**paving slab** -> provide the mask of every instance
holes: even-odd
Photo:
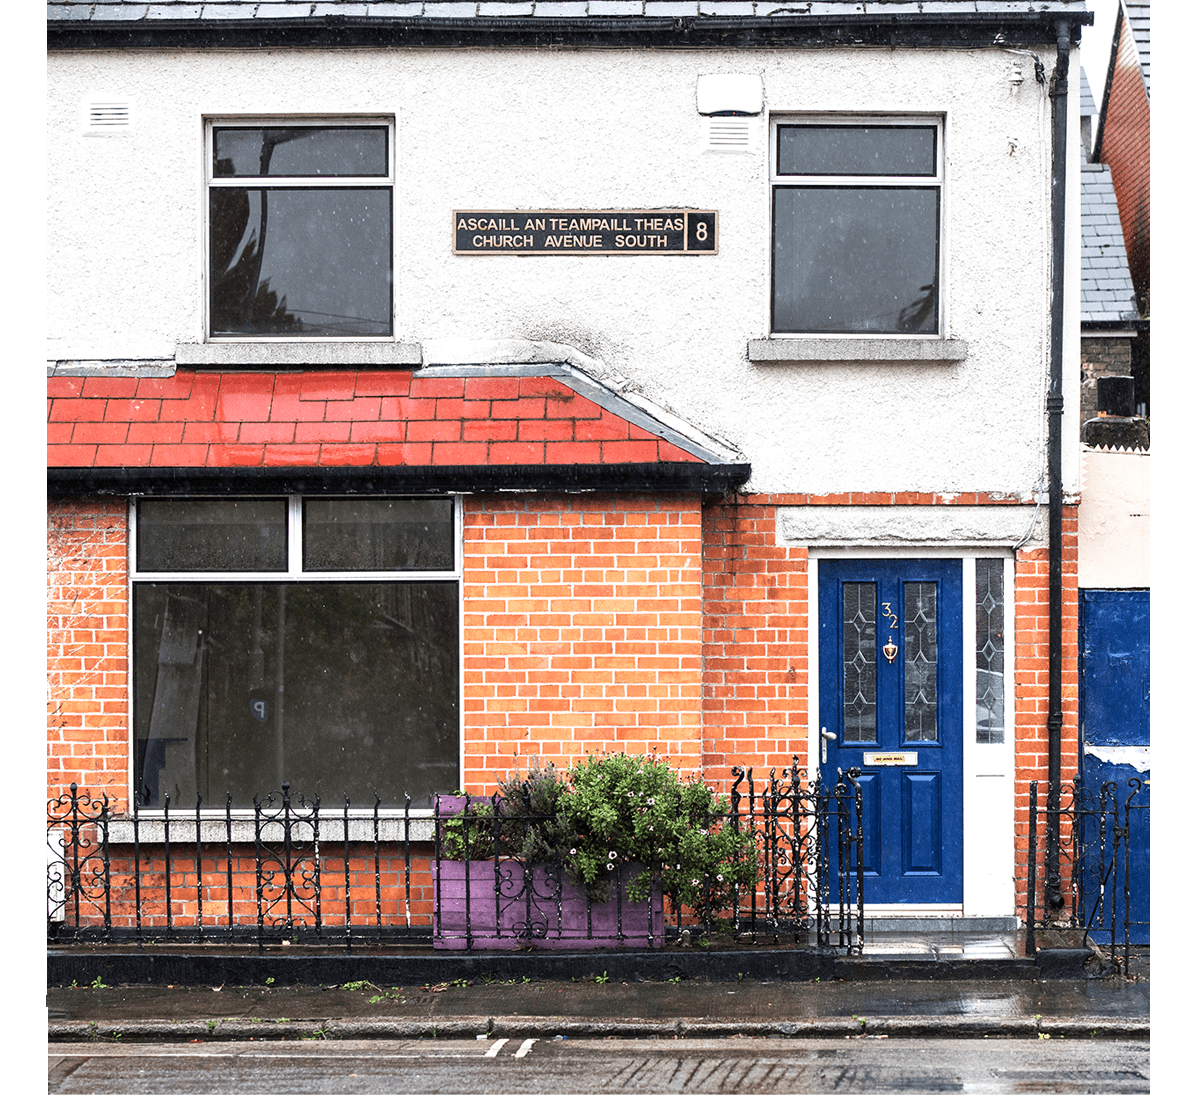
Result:
[[[1136,975],[1072,981],[968,981],[700,982],[646,982],[593,979],[589,982],[480,983],[468,980],[435,984],[249,985],[124,985],[49,989],[47,999],[51,1041],[85,1038],[291,1040],[304,1037],[387,1038],[447,1036],[602,1037],[650,1037],[766,1035],[817,1037],[867,1035],[957,1037],[999,1036],[1142,1037],[1149,1033],[1149,957]]]

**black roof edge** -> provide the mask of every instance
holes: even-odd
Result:
[[[974,48],[1055,44],[1057,23],[1069,22],[1073,44],[1079,42],[1080,26],[1092,24],[1092,12],[1016,11],[1005,13],[965,12],[953,15],[912,12],[885,14],[821,14],[759,17],[600,18],[480,17],[453,19],[340,16],[258,19],[153,19],[74,22],[66,19],[47,24],[49,50],[145,48],[414,47],[543,47],[556,46],[614,48],[778,48],[850,46]]]
[[[285,467],[190,468],[186,467],[49,467],[46,481],[49,498],[88,495],[137,496],[177,496],[191,494],[241,495],[271,493],[346,494],[445,494],[653,492],[725,494],[746,483],[751,473],[750,464],[636,463],[588,465],[500,465]]]
[[[1127,319],[1104,320],[1088,319],[1080,319],[1081,330],[1092,330],[1096,331],[1113,330],[1130,330],[1141,331],[1149,328],[1149,319],[1142,317],[1134,317]]]

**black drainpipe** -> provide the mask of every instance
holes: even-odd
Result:
[[[1062,424],[1064,401],[1062,393],[1064,330],[1065,201],[1066,197],[1069,57],[1071,46],[1069,24],[1061,20],[1057,25],[1057,55],[1052,92],[1053,143],[1051,208],[1052,226],[1051,351],[1049,387],[1046,402],[1048,418],[1049,565],[1049,643],[1047,828],[1045,886],[1045,910],[1062,907],[1059,835],[1059,812],[1061,797],[1062,670]]]

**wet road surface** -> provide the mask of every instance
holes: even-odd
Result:
[[[353,1093],[508,1093],[675,1092],[806,1092],[1137,1093],[1150,1091],[1148,1040],[849,1038],[835,1039],[733,1038],[713,1039],[420,1039],[399,1041],[289,1042],[250,1041],[167,1044],[56,1043],[49,1046],[48,1089],[50,1093],[237,1093],[241,1095]]]

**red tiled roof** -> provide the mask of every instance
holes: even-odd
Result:
[[[700,461],[698,457],[609,411],[552,377],[429,377],[394,371],[340,371],[297,373],[202,373],[181,370],[169,378],[56,377],[48,379],[48,467],[275,467],[607,464]]]

